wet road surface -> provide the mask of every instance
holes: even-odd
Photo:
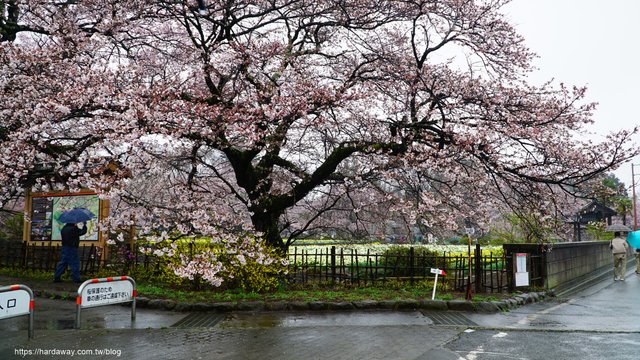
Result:
[[[74,351],[73,358],[148,359],[418,359],[448,360],[524,359],[637,359],[640,352],[640,307],[637,302],[640,291],[640,278],[630,274],[625,282],[602,281],[581,292],[541,303],[530,304],[504,313],[490,314],[447,312],[433,313],[422,311],[316,312],[294,313],[277,312],[195,313],[182,313],[138,308],[136,321],[132,323],[130,307],[117,305],[82,310],[82,330],[74,330],[75,302],[67,300],[36,299],[35,339],[27,340],[27,317],[0,320],[0,358],[69,358]]]

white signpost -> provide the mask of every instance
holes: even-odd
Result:
[[[435,298],[435,295],[438,277],[438,275],[446,276],[445,275],[447,274],[443,270],[435,268],[431,268],[430,272],[434,274],[435,274],[434,286],[433,289],[432,296],[432,300],[436,299]]]
[[[34,295],[31,289],[24,285],[12,285],[0,287],[0,319],[12,318],[18,316],[29,315],[28,334],[29,339],[33,338],[33,321],[34,299]]]
[[[125,276],[102,278],[88,280],[81,284],[78,290],[78,294],[76,298],[76,307],[77,311],[76,318],[76,329],[80,329],[81,315],[81,308],[87,308],[121,303],[132,302],[131,320],[135,322],[136,312],[136,296],[137,294],[135,281],[131,277]]]

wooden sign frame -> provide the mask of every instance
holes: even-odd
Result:
[[[53,238],[53,205],[48,205],[48,201],[53,202],[53,199],[59,198],[83,196],[98,196],[97,192],[89,190],[84,190],[77,192],[62,191],[48,192],[32,192],[28,190],[25,195],[25,217],[23,229],[23,241],[32,244],[61,246],[61,241]],[[109,201],[98,198],[98,209],[95,221],[97,226],[104,219],[108,217],[110,206]],[[107,235],[102,231],[97,230],[97,239],[93,240],[85,240],[81,239],[80,246],[98,246],[105,249]],[[34,211],[34,199],[36,203],[35,206],[41,208]],[[41,237],[33,237],[39,233]],[[41,202],[40,199],[49,199]]]

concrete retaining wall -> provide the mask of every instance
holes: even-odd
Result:
[[[589,242],[582,242],[555,244],[546,256],[546,279],[545,284],[547,289],[555,288],[600,270],[606,267],[611,269],[612,265],[612,258],[611,251],[608,246],[609,241],[593,241]]]
[[[612,257],[608,241],[590,241],[583,242],[559,243],[547,246],[543,246],[536,244],[504,244],[504,250],[507,255],[514,253],[522,252],[539,256],[540,261],[533,265],[539,267],[533,271],[540,272],[542,279],[542,285],[547,289],[551,289],[558,288],[584,277],[607,268],[612,268]]]

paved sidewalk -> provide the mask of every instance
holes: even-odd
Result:
[[[0,284],[1,286],[16,284],[23,284],[28,286],[36,293],[36,297],[47,294],[49,297],[75,299],[76,294],[80,284],[76,284],[69,280],[54,284],[53,279],[49,280],[23,280],[19,278],[4,275],[0,275]]]

